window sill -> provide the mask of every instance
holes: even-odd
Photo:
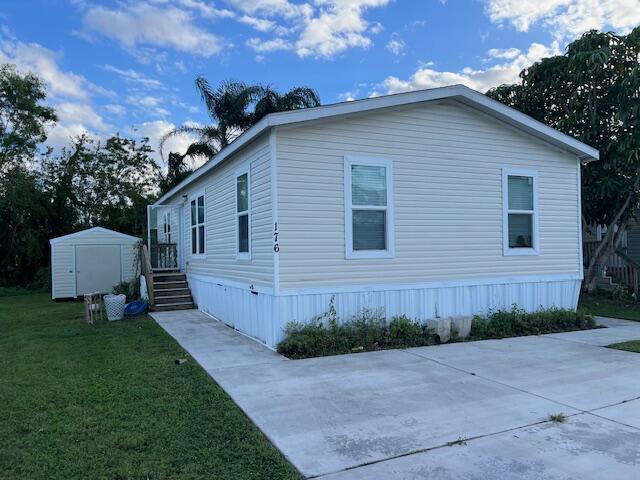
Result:
[[[394,252],[386,250],[372,250],[368,251],[350,251],[346,252],[345,257],[347,260],[358,259],[385,259],[394,258]]]
[[[251,254],[249,253],[238,253],[236,256],[236,260],[241,261],[250,261],[251,259]]]
[[[195,254],[197,255],[191,254],[189,258],[193,260],[202,260],[206,259],[206,254]]]
[[[539,249],[533,248],[505,248],[504,251],[504,256],[532,256],[539,255]]]

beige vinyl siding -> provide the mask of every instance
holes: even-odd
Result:
[[[177,203],[183,194],[190,196],[205,191],[206,241],[206,258],[191,258],[191,232],[189,203],[185,203],[184,220],[184,232],[186,267],[187,273],[207,276],[256,286],[271,287],[273,283],[272,226],[270,155],[268,136],[265,135],[229,159],[189,187],[179,192],[165,203]],[[236,170],[247,163],[250,164],[251,231],[251,260],[236,260],[236,206],[235,202]]]
[[[527,275],[579,274],[578,169],[576,158],[471,108],[452,101],[406,106],[277,130],[278,214],[280,237],[279,269],[281,288],[333,287],[339,285],[437,282],[450,280]],[[345,155],[381,157],[392,160],[395,219],[395,257],[390,259],[345,259],[343,162]],[[540,255],[536,256],[503,256],[502,168],[526,168],[538,171]]]
[[[52,290],[55,298],[66,298],[75,296],[75,288],[74,251],[76,245],[116,245],[121,246],[121,264],[122,280],[127,281],[135,277],[137,265],[137,249],[141,239],[126,238],[118,234],[105,231],[84,231],[81,235],[59,241],[51,245],[53,280]]]

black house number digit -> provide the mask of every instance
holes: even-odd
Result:
[[[276,221],[274,224],[274,252],[277,253],[280,251],[278,240],[279,235],[278,224]]]

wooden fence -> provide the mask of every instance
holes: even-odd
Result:
[[[625,285],[637,295],[640,295],[640,266],[621,249],[619,249],[614,252],[603,259],[600,266],[601,270],[601,275],[609,277],[616,283]],[[588,266],[601,241],[592,239],[590,240],[585,240],[583,246],[583,257],[584,265]]]

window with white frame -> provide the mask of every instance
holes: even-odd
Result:
[[[205,197],[203,192],[192,197],[190,201],[191,233],[191,252],[192,256],[204,256],[205,252],[206,238],[205,213]]]
[[[249,169],[248,167],[236,172],[236,202],[237,236],[237,259],[250,259],[250,243],[251,209]]]
[[[505,255],[518,255],[537,254],[539,249],[538,240],[537,195],[537,173],[531,170],[509,169],[503,169],[503,215],[504,229],[503,238]]]
[[[394,250],[392,176],[392,162],[387,159],[355,157],[345,157],[345,236],[346,258],[388,258],[393,256]]]

